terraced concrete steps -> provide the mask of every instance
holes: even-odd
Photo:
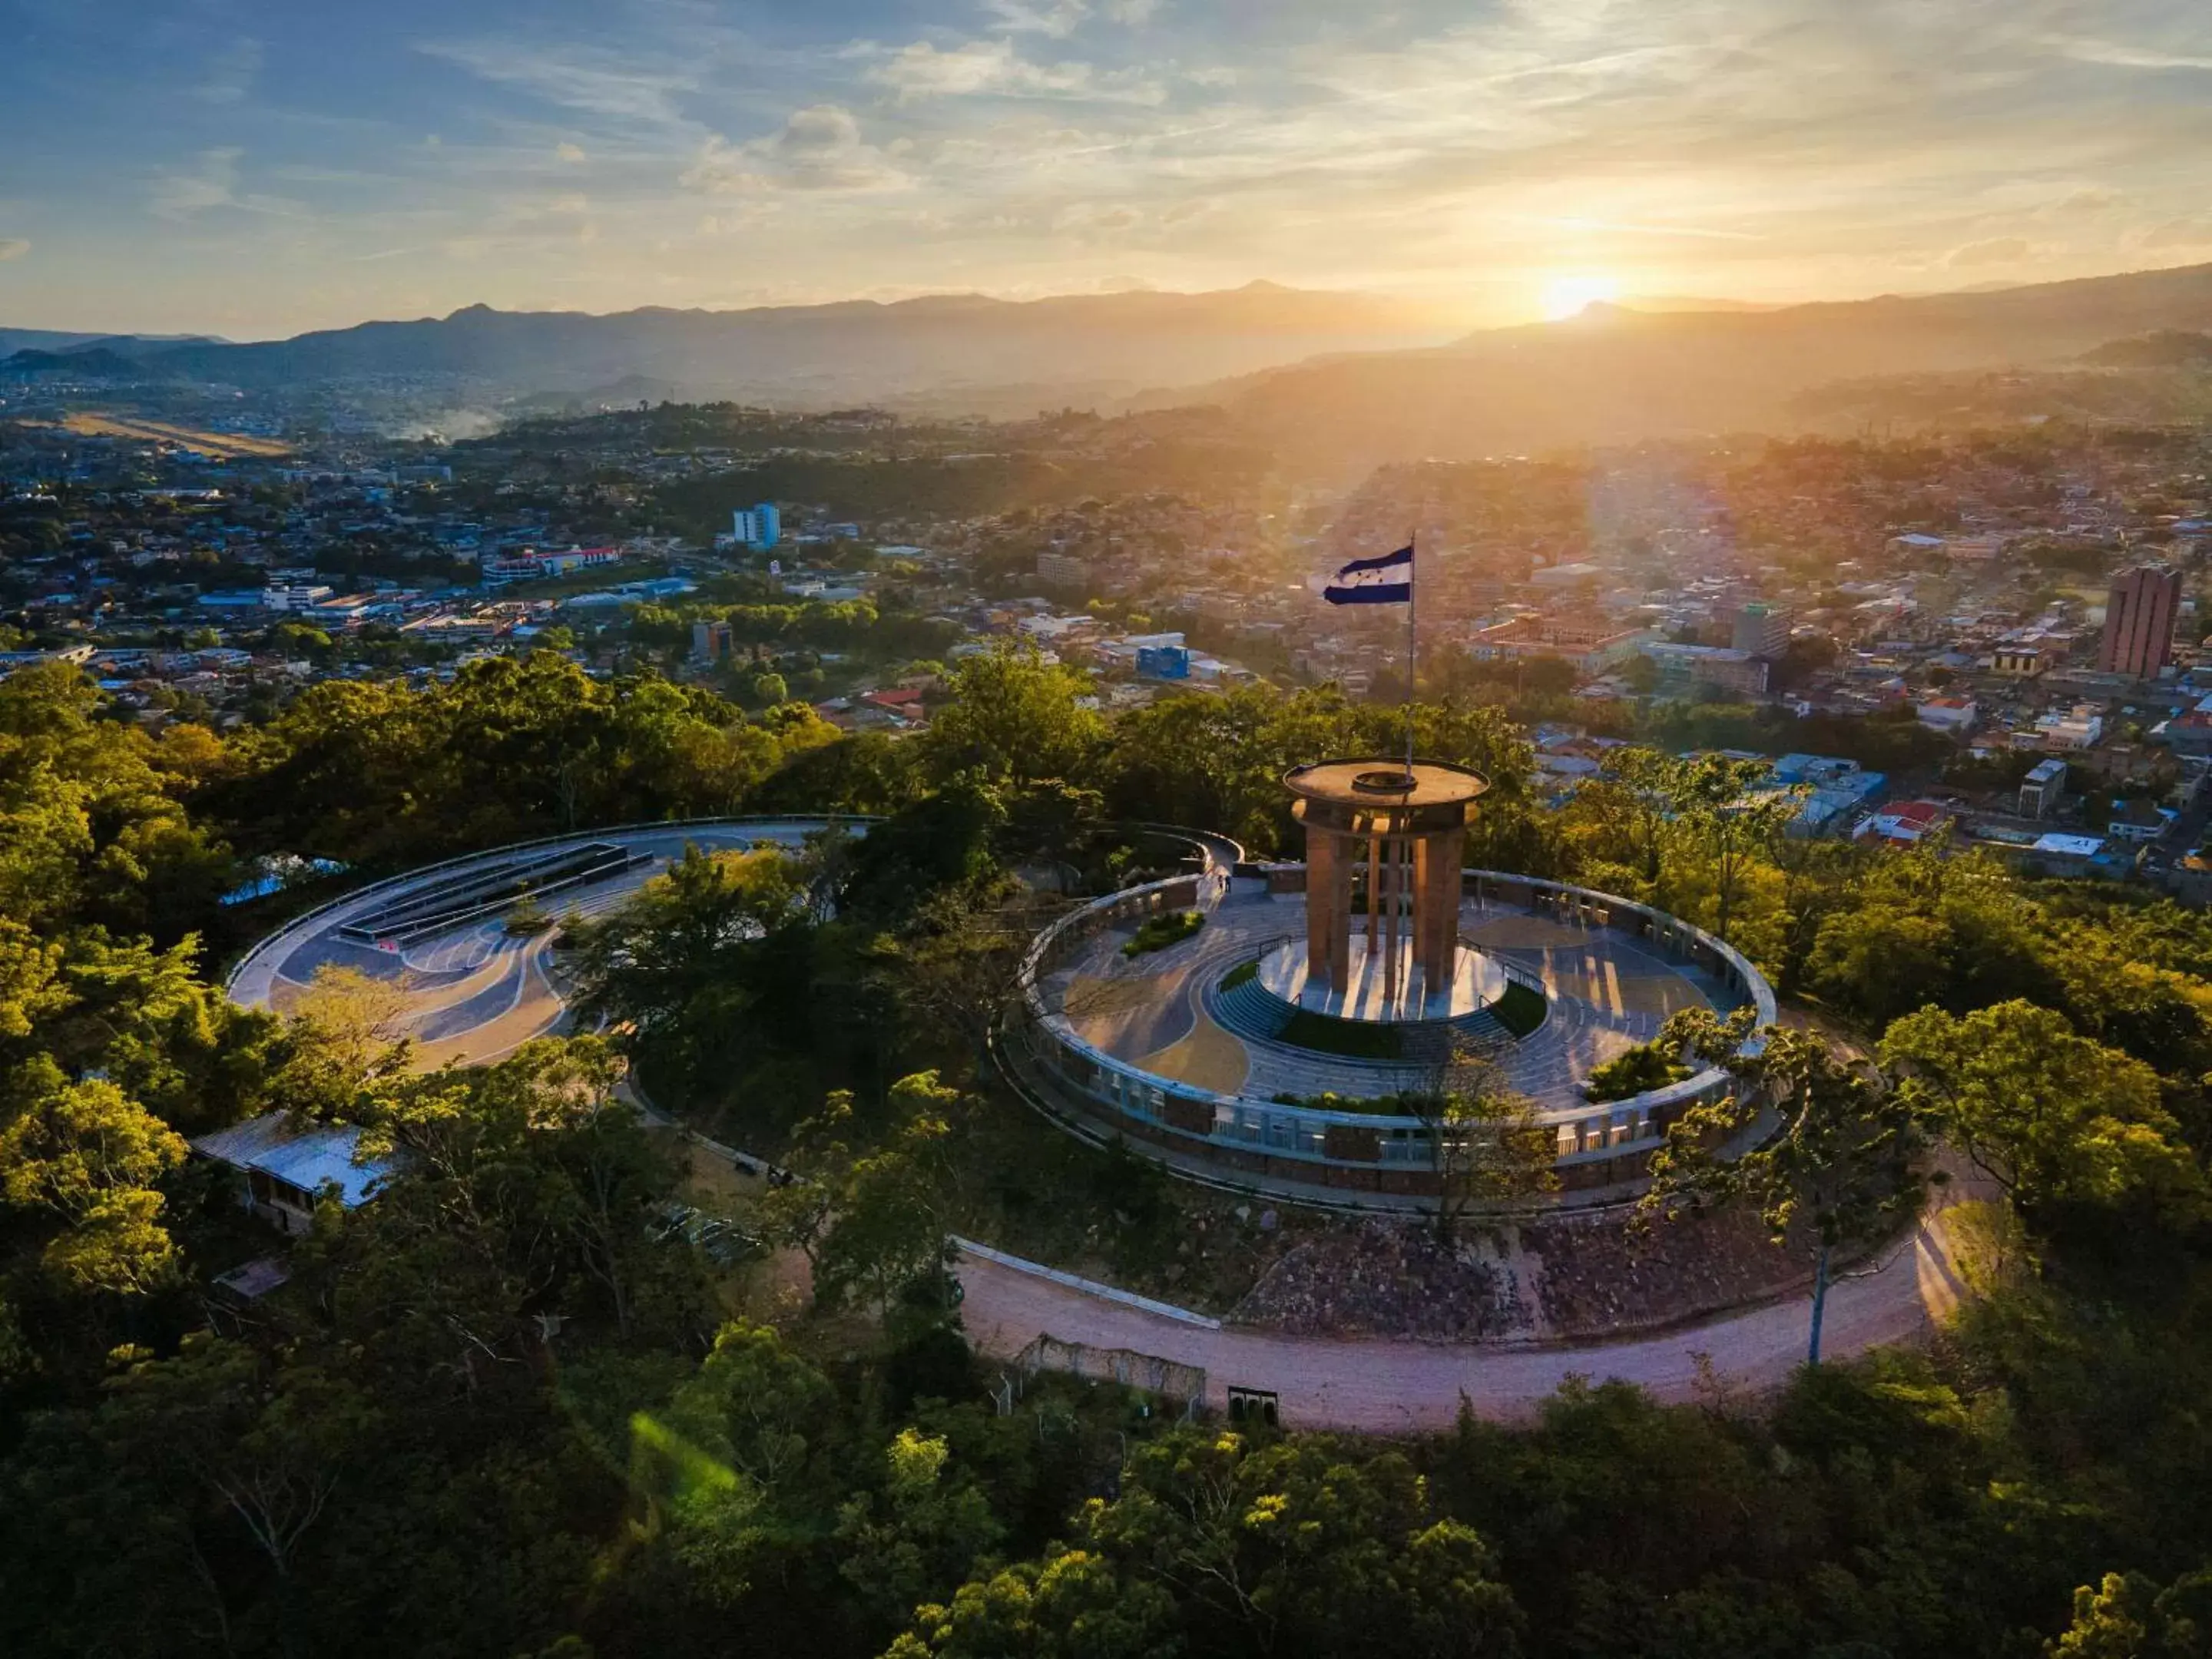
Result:
[[[1291,1015],[1290,1008],[1253,979],[1224,992],[1217,990],[1210,999],[1209,1010],[1217,1024],[1241,1038],[1259,1042],[1275,1042]]]
[[[1374,1060],[1331,1054],[1329,1063],[1382,1073],[1441,1066],[1449,1062],[1458,1048],[1488,1054],[1510,1045],[1511,1035],[1488,1011],[1478,1010],[1451,1021],[1412,1022],[1398,1024],[1399,1054],[1395,1059]],[[1253,979],[1224,990],[1217,983],[1206,988],[1206,1006],[1215,1023],[1247,1042],[1261,1045],[1289,1056],[1312,1056],[1316,1052],[1284,1040],[1282,1034],[1292,1018],[1292,1009]]]

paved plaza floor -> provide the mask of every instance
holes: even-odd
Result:
[[[1208,1010],[1206,990],[1240,964],[1261,959],[1305,935],[1304,896],[1239,893],[1208,912],[1206,926],[1184,942],[1131,959],[1120,955],[1135,924],[1103,931],[1039,982],[1048,1006],[1061,1012],[1079,1035],[1103,1052],[1147,1071],[1218,1092],[1266,1099],[1279,1093],[1370,1097],[1429,1085],[1431,1073],[1423,1066],[1352,1060],[1248,1039],[1218,1024]],[[1732,1008],[1738,1000],[1715,975],[1667,956],[1627,929],[1565,921],[1490,899],[1469,899],[1462,904],[1459,934],[1485,956],[1517,967],[1543,982],[1549,1008],[1543,1025],[1494,1056],[1509,1085],[1547,1109],[1579,1104],[1579,1083],[1597,1066],[1656,1035],[1668,1016],[1686,1007]]]
[[[340,936],[348,922],[512,855],[495,849],[477,859],[375,884],[303,918],[263,942],[234,969],[228,985],[233,999],[245,1006],[285,1011],[326,966],[351,969],[398,985],[409,994],[400,1028],[412,1041],[414,1064],[425,1071],[450,1062],[489,1063],[535,1038],[567,1030],[569,1012],[554,975],[550,933],[508,936],[498,915],[470,921],[393,949],[372,946]],[[706,850],[739,850],[764,841],[794,848],[826,823],[776,820],[579,833],[574,843],[615,842],[643,860],[599,880],[547,895],[545,908],[555,914],[594,916],[618,905],[694,844]]]

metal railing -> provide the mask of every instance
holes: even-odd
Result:
[[[1100,1049],[1076,1031],[1064,1013],[1048,1007],[1036,977],[1060,944],[1164,907],[1170,890],[1198,878],[1185,875],[1112,894],[1061,916],[1034,941],[1020,968],[1017,1042],[1029,1060],[1109,1121],[1133,1120],[1196,1148],[1208,1144],[1318,1165],[1347,1168],[1428,1164],[1428,1130],[1415,1117],[1328,1109],[1208,1091],[1154,1074]],[[1500,872],[1464,871],[1462,887],[1571,902],[1605,926],[1620,926],[1624,916],[1642,922],[1642,937],[1720,973],[1753,1004],[1759,1025],[1772,1023],[1776,1010],[1771,988],[1741,953],[1693,925],[1647,905],[1570,884]],[[1716,1098],[1733,1086],[1726,1070],[1711,1066],[1688,1079],[1617,1101],[1539,1103],[1539,1120],[1559,1133],[1561,1168],[1619,1157],[1625,1150],[1656,1143],[1668,1121],[1692,1102]],[[1371,1132],[1378,1156],[1350,1159],[1327,1152],[1331,1127]],[[1541,977],[1488,952],[1510,981],[1544,994]]]
[[[268,948],[307,925],[385,889],[416,883],[424,877],[534,848],[692,828],[742,828],[750,825],[805,824],[826,829],[844,823],[866,824],[880,821],[879,815],[771,813],[659,820],[573,830],[459,854],[361,884],[302,912],[255,941],[225,975],[222,986],[228,995],[245,972]]]

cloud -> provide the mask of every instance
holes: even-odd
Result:
[[[244,151],[235,147],[210,149],[200,153],[191,169],[164,170],[155,174],[150,204],[152,213],[163,219],[183,220],[210,210],[236,204],[237,164]]]
[[[984,10],[997,20],[997,27],[1008,32],[1040,33],[1061,38],[1072,33],[1090,14],[1089,0],[1048,0],[1048,3],[1033,3],[1031,0],[984,0]]]
[[[465,70],[492,83],[516,88],[555,104],[631,128],[667,130],[690,126],[681,107],[682,96],[697,89],[700,71],[697,66],[639,59],[595,47],[538,48],[498,41],[419,42],[415,50]]]
[[[835,190],[865,189],[902,181],[902,175],[883,162],[880,151],[863,142],[854,116],[842,106],[824,103],[809,106],[793,112],[781,131],[755,148],[780,167],[786,180],[795,188]]]
[[[1093,75],[1090,65],[1078,61],[1043,66],[1018,58],[1011,41],[1003,39],[940,50],[928,41],[917,41],[892,54],[867,72],[868,80],[891,88],[902,100],[987,94],[1018,96],[1079,95],[1090,88]]]
[[[586,161],[586,155],[581,147],[573,143],[565,141],[556,145],[555,155],[556,159],[565,163],[579,164]]]
[[[1079,203],[1062,208],[1054,219],[1054,228],[1082,237],[1112,239],[1134,228],[1143,221],[1143,215],[1129,206]]]
[[[1106,15],[1114,21],[1132,27],[1140,27],[1148,21],[1160,8],[1163,0],[1105,0],[1102,9]]]
[[[185,222],[210,210],[225,210],[272,216],[293,216],[303,211],[296,200],[259,192],[241,192],[239,188],[239,162],[246,152],[236,147],[220,147],[200,151],[189,167],[158,170],[152,178],[148,208],[155,217],[175,222]]]
[[[0,263],[21,258],[28,253],[33,245],[27,239],[9,238],[0,240]]]
[[[2199,54],[2179,54],[2092,39],[2051,38],[2047,43],[2062,56],[2084,64],[2151,70],[2185,70],[2212,71],[2212,56]]]
[[[899,187],[909,182],[908,175],[890,161],[888,152],[865,141],[852,112],[841,106],[823,102],[793,111],[779,131],[736,146],[720,136],[711,137],[679,180],[688,188],[718,195],[781,189],[828,191],[853,191]]]
[[[2173,219],[2154,227],[2141,238],[2136,246],[2145,249],[2192,248],[2212,246],[2212,214],[2191,218]]]
[[[692,165],[678,176],[678,182],[685,188],[711,194],[738,194],[774,188],[774,180],[751,161],[749,147],[732,146],[720,135],[708,137]]]
[[[209,103],[225,106],[242,103],[249,93],[264,62],[264,52],[261,41],[243,36],[208,59],[204,79],[192,90],[196,97]]]
[[[2020,237],[2002,237],[1978,241],[1954,248],[1944,258],[1943,264],[1948,268],[1955,269],[2021,263],[2033,258],[2034,251],[2030,243]]]

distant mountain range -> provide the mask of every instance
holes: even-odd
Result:
[[[0,358],[0,375],[53,376],[72,380],[139,380],[170,377],[152,369],[135,357],[127,357],[103,343],[63,350],[22,349]]]
[[[1132,292],[1012,302],[972,295],[720,311],[649,308],[603,316],[569,313],[506,313],[476,305],[440,319],[369,323],[267,343],[192,343],[124,351],[153,374],[257,388],[442,378],[493,399],[569,393],[642,380],[689,398],[731,398],[822,405],[847,401],[937,399],[956,408],[1018,385],[1032,413],[1065,387],[1125,396],[1147,387],[1206,381],[1326,353],[1438,344],[1457,331],[1441,313],[1400,301],[1362,295],[1303,291],[1258,282],[1237,290],[1196,294]],[[52,351],[52,341],[19,343]]]
[[[1427,456],[1449,459],[1659,436],[1805,428],[1820,416],[1799,401],[1815,388],[1850,379],[2003,367],[2051,366],[2125,337],[2212,328],[2212,264],[1978,292],[1802,305],[1769,311],[1654,313],[1599,305],[1565,322],[1480,332],[1436,349],[1337,356],[1240,377],[1200,389],[1163,388],[1138,401],[1140,407],[1218,403],[1291,462],[1353,468],[1380,459]],[[2167,343],[2142,350],[2165,356],[2178,349]]]
[[[532,412],[614,401],[730,398],[816,408],[871,402],[906,412],[1024,416],[1065,404],[1109,410],[1215,404],[1291,465],[1351,471],[1384,459],[1467,457],[1661,436],[1832,426],[1873,405],[1863,392],[1884,377],[2067,366],[2075,374],[2146,371],[2154,363],[2193,374],[2212,322],[2212,264],[1997,289],[1763,308],[1663,296],[1593,307],[1569,321],[1458,334],[1437,309],[1366,295],[1295,290],[1265,283],[1212,294],[1127,292],[1014,302],[970,295],[712,312],[650,308],[602,316],[467,308],[441,319],[372,323],[262,343],[0,331],[0,373],[198,380],[254,388],[423,386],[460,401]]]
[[[120,335],[21,329],[0,328],[0,359],[25,349],[63,354],[87,347],[103,347],[125,355],[145,348],[184,343],[219,343],[218,337],[198,335]]]

